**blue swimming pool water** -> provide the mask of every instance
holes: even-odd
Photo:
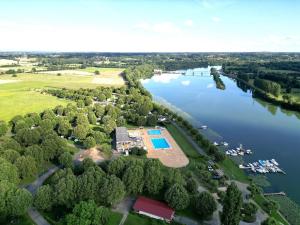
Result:
[[[166,139],[164,138],[152,138],[151,141],[154,147],[154,149],[166,149],[170,148],[170,146]]]
[[[152,129],[154,130],[149,130],[147,131],[148,135],[161,135],[161,131],[157,129]]]

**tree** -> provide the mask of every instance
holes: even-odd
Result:
[[[104,172],[100,167],[93,165],[93,166],[85,168],[84,172],[79,176],[77,178],[77,198],[82,201],[89,200],[97,199],[97,197],[99,194],[99,187],[102,187],[103,184],[105,179],[106,174]]]
[[[43,211],[46,210],[51,210],[53,203],[53,196],[54,194],[52,189],[50,185],[44,185],[40,187],[37,192],[34,199],[34,206],[38,209]]]
[[[156,126],[157,124],[157,116],[155,115],[149,115],[147,119],[147,122],[148,126]]]
[[[21,189],[19,188],[14,184],[7,181],[0,181],[0,215],[5,218],[10,216],[11,217],[24,215],[26,213],[32,202],[32,197],[30,193],[25,189]]]
[[[90,112],[89,111],[88,116],[89,123],[95,125],[97,121],[97,117],[96,117],[94,112]]]
[[[125,187],[123,183],[119,178],[114,175],[112,175],[107,178],[106,178],[102,187],[100,191],[100,199],[99,199],[104,205],[111,206],[115,205],[117,203],[122,200],[125,195]]]
[[[267,213],[271,214],[272,211],[274,211],[278,210],[278,205],[275,201],[271,200],[269,200],[265,202],[264,205],[267,212]]]
[[[45,160],[48,160],[53,159],[63,153],[63,149],[67,146],[66,141],[58,136],[57,135],[56,133],[51,133],[53,134],[46,135],[44,140],[43,141],[41,146],[42,146],[44,157]]]
[[[66,168],[73,168],[73,159],[72,155],[68,152],[65,152],[59,156],[59,163],[65,167]]]
[[[72,127],[69,122],[68,120],[64,119],[60,120],[59,119],[57,131],[59,135],[66,136],[68,136],[70,131]]]
[[[25,146],[29,146],[31,145],[38,144],[40,142],[41,136],[38,130],[36,129],[20,129],[22,130],[18,130],[18,132],[16,134],[15,139],[21,144]]]
[[[26,148],[24,155],[26,156],[30,156],[33,157],[39,167],[43,162],[44,160],[44,156],[43,149],[38,145],[33,145],[31,146]]]
[[[95,70],[94,73],[96,75],[100,75],[100,72],[97,70]]]
[[[58,176],[57,180],[54,182],[53,187],[52,185],[54,191],[55,189],[54,195],[55,203],[59,205],[63,205],[67,207],[71,207],[75,203],[76,197],[77,181],[76,177],[70,169],[64,169]],[[60,178],[59,176],[60,174],[61,176]]]
[[[83,142],[84,147],[87,149],[94,147],[96,144],[96,143],[95,139],[91,136],[90,136],[86,138]]]
[[[185,182],[180,170],[178,169],[171,168],[167,168],[167,172],[165,176],[165,184],[166,188],[168,188],[172,186],[174,184],[184,185],[185,183]]]
[[[194,201],[195,208],[198,215],[203,219],[207,219],[211,217],[211,216],[217,208],[217,206],[216,202],[214,198],[209,192],[205,191],[197,195]]]
[[[7,124],[3,121],[0,121],[0,137],[4,135],[5,135],[8,130]]]
[[[92,135],[94,138],[96,142],[96,144],[100,144],[104,142],[106,142],[107,138],[106,134],[102,132],[98,131],[94,131],[93,130]]]
[[[221,221],[223,225],[238,225],[240,220],[240,212],[242,205],[243,202],[242,195],[235,183],[231,183],[227,189],[225,197],[223,203],[223,210],[221,214]]]
[[[18,184],[19,182],[19,176],[17,167],[6,160],[2,158],[0,158],[0,182],[3,181],[7,181],[14,184]]]
[[[15,164],[18,169],[20,178],[23,179],[27,179],[36,177],[37,173],[37,168],[35,160],[30,156],[21,156],[16,160]]]
[[[73,208],[72,214],[67,215],[66,220],[66,224],[69,225],[106,225],[108,221],[109,215],[109,211],[108,209],[101,206],[97,207],[96,203],[93,201],[88,201],[86,202],[82,201]]]
[[[163,175],[161,167],[162,167],[160,161],[159,161],[156,159],[150,159],[152,160],[147,160],[144,170],[145,172],[145,183],[144,187],[145,191],[149,193],[150,194],[158,194],[163,187],[164,176]]]
[[[122,158],[119,158],[115,159],[111,161],[110,162],[107,167],[107,170],[108,174],[113,174],[119,177],[121,177],[126,165],[125,164],[124,159]]]
[[[127,168],[122,178],[122,180],[126,188],[127,193],[135,195],[140,193],[143,191],[144,179],[144,172],[143,167],[142,167],[138,165],[132,165]]]
[[[11,163],[15,163],[16,160],[18,160],[16,159],[20,157],[20,153],[14,150],[9,149],[5,151],[3,152],[5,153],[1,154],[1,158],[2,157]]]
[[[104,122],[103,129],[106,134],[110,134],[115,128],[117,126],[115,121],[113,119],[109,119],[105,124]]]
[[[183,186],[178,184],[174,184],[173,186],[169,188],[165,194],[165,199],[169,206],[177,210],[182,210],[188,207],[190,201],[188,192],[186,190]]]
[[[85,139],[89,131],[89,130],[88,126],[80,124],[78,125],[74,128],[74,129],[73,133],[75,137],[81,140]]]
[[[258,209],[258,207],[254,204],[251,202],[247,203],[244,203],[242,208],[241,213],[243,217],[243,219],[245,222],[249,222],[250,223],[255,221],[256,219],[256,213]]]
[[[198,193],[198,185],[197,181],[193,178],[192,177],[188,179],[187,182],[187,186],[186,184],[187,191],[191,193],[191,194],[195,194]]]

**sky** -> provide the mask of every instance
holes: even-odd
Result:
[[[22,51],[95,52],[244,52],[263,51],[300,52],[300,1],[296,0],[0,0],[0,51]]]

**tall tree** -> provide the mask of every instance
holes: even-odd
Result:
[[[43,211],[45,210],[49,210],[52,208],[53,202],[53,196],[54,194],[52,189],[50,185],[44,185],[40,187],[37,192],[34,199],[34,206],[38,209]]]
[[[223,225],[238,225],[240,220],[240,213],[243,201],[241,192],[239,190],[236,184],[235,183],[231,183],[227,189],[225,197],[223,203],[223,210],[221,214],[221,221]]]
[[[194,201],[196,211],[199,216],[203,219],[207,219],[211,217],[211,216],[217,208],[217,206],[216,202],[214,198],[210,193],[205,191],[197,195]]]
[[[127,168],[123,176],[122,180],[126,187],[126,189],[127,193],[135,195],[140,193],[143,191],[144,179],[144,172],[143,167],[142,167],[139,165],[132,165]]]
[[[101,189],[100,190],[100,201],[102,201],[104,205],[110,206],[114,205],[120,201],[121,200],[122,200],[125,195],[125,187],[123,183],[119,178],[114,175],[111,175],[105,180],[103,185]]]
[[[101,207],[103,206],[97,207],[97,206],[94,201],[88,201],[86,202],[82,201],[73,208],[72,214],[67,215],[66,220],[66,224],[69,225],[106,225],[108,221],[109,215],[109,211],[107,208]]]
[[[182,210],[188,207],[190,201],[188,192],[186,190],[183,186],[178,184],[174,184],[173,186],[169,188],[165,194],[165,199],[169,206],[177,210]]]

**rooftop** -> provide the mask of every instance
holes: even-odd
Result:
[[[140,196],[136,201],[133,207],[134,210],[139,211],[145,212],[159,217],[163,218],[167,220],[172,220],[172,218],[174,214],[174,210],[167,205],[168,204],[144,197]]]
[[[130,138],[126,127],[117,127],[116,130],[116,142],[126,142],[130,141]]]

